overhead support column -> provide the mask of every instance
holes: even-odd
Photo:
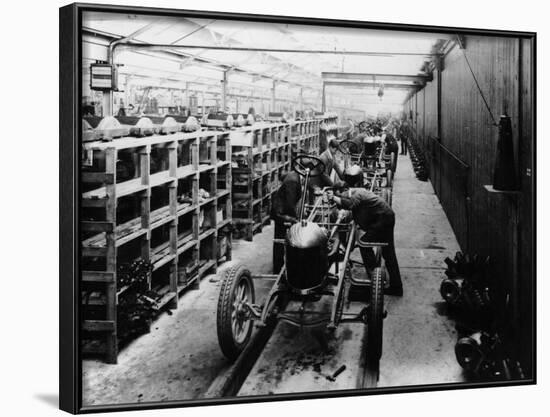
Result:
[[[125,77],[124,90],[124,107],[127,108],[128,108],[129,105],[131,100],[130,93],[130,87],[131,75],[126,75]]]
[[[441,107],[442,99],[441,101],[442,95],[442,79],[443,59],[442,57],[438,57],[434,59],[435,65],[435,71],[437,71],[437,136],[439,141],[442,141],[441,111],[442,105]]]
[[[302,111],[303,111],[303,87],[300,88],[299,97],[299,110]]]
[[[186,106],[187,111],[190,115],[191,109],[190,88],[190,84],[191,83],[187,82],[185,84],[185,95],[184,93],[185,100],[184,102]]]
[[[201,100],[202,112],[202,116],[206,115],[205,114],[205,87],[203,86],[201,93]]]
[[[326,111],[326,87],[325,82],[323,82],[322,91],[322,101],[321,110],[324,114]]]
[[[112,90],[108,90],[110,91],[104,91],[103,94],[102,111],[102,115],[103,117],[112,116],[113,114],[113,94]]]
[[[275,112],[276,96],[276,84],[277,84],[276,80],[273,80],[272,88],[271,93],[272,93],[271,98],[271,112]]]
[[[220,110],[224,112],[226,111],[227,103],[227,86],[228,74],[229,70],[225,70],[222,74],[221,87],[221,108]]]

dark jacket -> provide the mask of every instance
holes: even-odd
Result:
[[[398,134],[401,141],[405,141],[405,143],[408,139],[409,133],[409,128],[408,124],[404,123],[402,123],[399,128]]]
[[[301,188],[301,179],[298,173],[291,171],[285,176],[281,185],[274,195],[272,202],[271,217],[276,221],[284,221],[291,220],[287,217],[297,218],[296,207],[302,195]]]
[[[380,142],[376,140],[374,141],[365,141],[363,145],[364,154],[368,156],[374,156],[376,153],[378,146],[379,148]]]
[[[342,208],[352,211],[354,220],[361,229],[366,230],[374,226],[393,226],[395,220],[395,216],[393,211],[383,198],[374,193],[363,188],[352,188],[340,195]]]
[[[385,152],[385,153],[389,155],[389,154],[393,153],[397,154],[399,150],[399,147],[397,142],[393,135],[389,134],[387,134],[385,140],[386,145]]]

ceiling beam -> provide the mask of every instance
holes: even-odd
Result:
[[[156,20],[144,26],[127,36],[119,40],[122,42],[128,42],[134,40],[137,36],[141,35],[150,29],[156,24],[160,22],[160,20]]]
[[[369,82],[361,82],[339,81],[324,81],[323,84],[328,87],[334,87],[332,86],[342,87],[365,88],[374,88],[378,87],[383,84],[385,89],[395,89],[410,90],[416,88],[420,86],[415,85],[397,84],[389,83],[385,83],[375,82],[377,83]]]
[[[209,22],[203,25],[197,25],[192,31],[182,35],[182,36],[171,43],[176,44],[186,38],[206,28],[217,20],[214,19]]]
[[[124,43],[128,46],[139,48],[150,48],[154,47],[161,48],[174,48],[174,47],[186,49],[203,49],[228,51],[251,52],[278,53],[290,53],[313,54],[345,55],[356,56],[378,56],[382,57],[403,56],[413,56],[428,57],[439,56],[442,54],[435,53],[392,52],[364,51],[334,50],[314,50],[294,49],[272,48],[237,47],[233,46],[192,45],[177,45],[157,43],[149,43],[145,44],[141,43],[130,42]]]
[[[433,79],[432,75],[427,73],[423,73],[415,75],[391,74],[373,73],[357,73],[335,72],[322,72],[321,75],[324,80],[336,79],[341,80],[370,81],[375,80],[379,82],[382,81],[397,81],[410,82],[414,84],[422,85]]]

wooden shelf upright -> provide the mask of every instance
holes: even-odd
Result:
[[[81,223],[83,268],[82,275],[82,291],[88,295],[95,294],[102,311],[94,313],[84,304],[82,328],[86,338],[98,343],[83,344],[83,353],[102,353],[108,363],[116,363],[118,351],[117,324],[118,297],[123,297],[127,287],[117,284],[117,269],[120,264],[141,258],[152,263],[153,270],[147,286],[158,295],[155,308],[177,308],[179,294],[185,289],[198,285],[202,276],[209,270],[214,271],[220,261],[231,259],[231,149],[228,132],[200,131],[191,133],[177,133],[139,138],[124,138],[108,142],[88,142],[82,148],[89,166],[83,165],[82,178],[84,189],[81,200],[83,219]],[[219,250],[218,243],[223,240],[223,252]]]

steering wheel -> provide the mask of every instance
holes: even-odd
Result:
[[[361,153],[361,150],[359,145],[355,142],[346,139],[346,140],[341,141],[339,145],[339,149],[343,154],[348,155],[353,154],[357,154]]]
[[[325,169],[325,165],[322,160],[317,157],[311,155],[303,154],[298,154],[293,160],[294,169],[298,174],[302,176],[306,176],[309,169],[309,176],[314,177],[319,176],[324,173]]]

